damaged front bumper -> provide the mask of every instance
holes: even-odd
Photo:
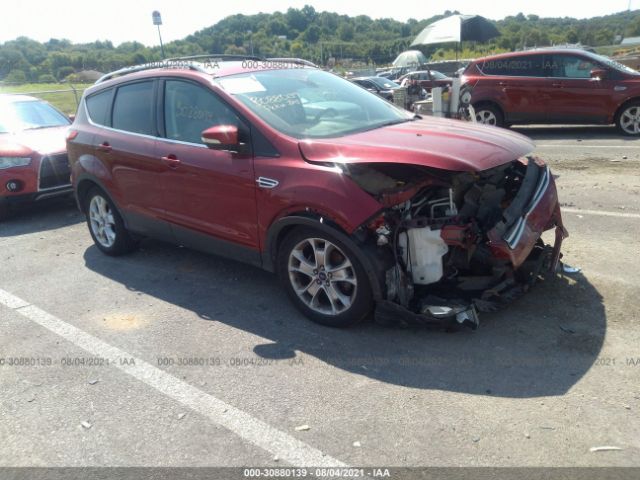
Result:
[[[526,166],[518,192],[503,211],[501,219],[486,234],[484,244],[490,253],[494,271],[498,271],[500,275],[448,278],[445,272],[442,280],[413,292],[413,284],[409,285],[411,291],[410,298],[404,298],[398,285],[411,282],[410,278],[404,278],[397,264],[387,272],[387,286],[388,298],[376,302],[375,319],[380,324],[415,325],[479,328],[479,312],[495,311],[515,300],[528,291],[531,286],[547,274],[556,272],[561,255],[562,241],[569,235],[563,225],[554,179],[548,167],[539,159],[531,157],[520,161]],[[441,228],[440,235],[448,247],[465,248],[465,227],[451,224]],[[547,245],[541,240],[542,233],[555,228],[554,245]]]

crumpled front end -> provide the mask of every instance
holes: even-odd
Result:
[[[480,172],[453,172],[399,164],[351,165],[346,171],[361,188],[373,195],[385,206],[381,213],[357,231],[361,238],[367,237],[388,254],[384,275],[386,297],[377,303],[376,319],[383,323],[464,325],[475,328],[479,325],[478,312],[492,311],[522,295],[546,272],[555,272],[561,255],[560,250],[563,239],[568,235],[563,225],[554,179],[547,165],[537,157],[527,157]],[[546,245],[541,238],[544,231],[555,229],[553,245]]]

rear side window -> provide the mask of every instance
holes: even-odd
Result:
[[[141,82],[120,87],[117,90],[113,108],[112,119],[112,127],[118,129],[141,134],[154,135],[152,126],[153,114],[153,82]]]
[[[486,75],[505,76],[538,77],[542,77],[546,76],[544,65],[544,55],[524,55],[500,59],[487,59],[480,67],[481,71]]]
[[[105,125],[107,121],[107,117],[111,102],[113,91],[111,89],[92,95],[86,99],[87,110],[90,118],[94,123],[101,125]]]

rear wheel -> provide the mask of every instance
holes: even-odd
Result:
[[[489,104],[482,104],[474,108],[475,110],[476,122],[480,124],[504,127],[504,117],[502,113],[498,108],[493,105]]]
[[[284,239],[279,250],[277,264],[279,276],[292,301],[304,314],[317,323],[334,327],[345,327],[363,320],[371,311],[373,304],[371,289],[364,269],[354,253],[349,247],[332,235],[309,228],[301,228],[295,230]]]
[[[131,252],[136,249],[137,245],[136,241],[125,228],[122,218],[113,203],[103,191],[94,186],[87,194],[85,198],[85,209],[89,230],[96,245],[101,251],[109,255],[116,256]]]
[[[640,102],[635,102],[623,107],[616,120],[616,124],[623,134],[633,136],[640,136]]]

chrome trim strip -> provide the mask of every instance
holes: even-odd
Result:
[[[154,140],[167,142],[185,145],[194,146],[202,148],[208,148],[206,145],[189,142],[187,142],[171,139],[164,137],[160,137],[117,129],[103,125],[98,124],[93,121],[90,116],[86,105],[86,101],[83,101],[85,112],[86,117],[90,125],[100,129],[104,129],[108,131],[140,137]]]
[[[551,176],[549,167],[545,165],[545,169],[536,189],[534,194],[531,199],[525,212],[511,230],[503,238],[507,243],[510,249],[514,249],[519,242],[524,232],[527,218],[535,209],[544,195],[549,185]]]

